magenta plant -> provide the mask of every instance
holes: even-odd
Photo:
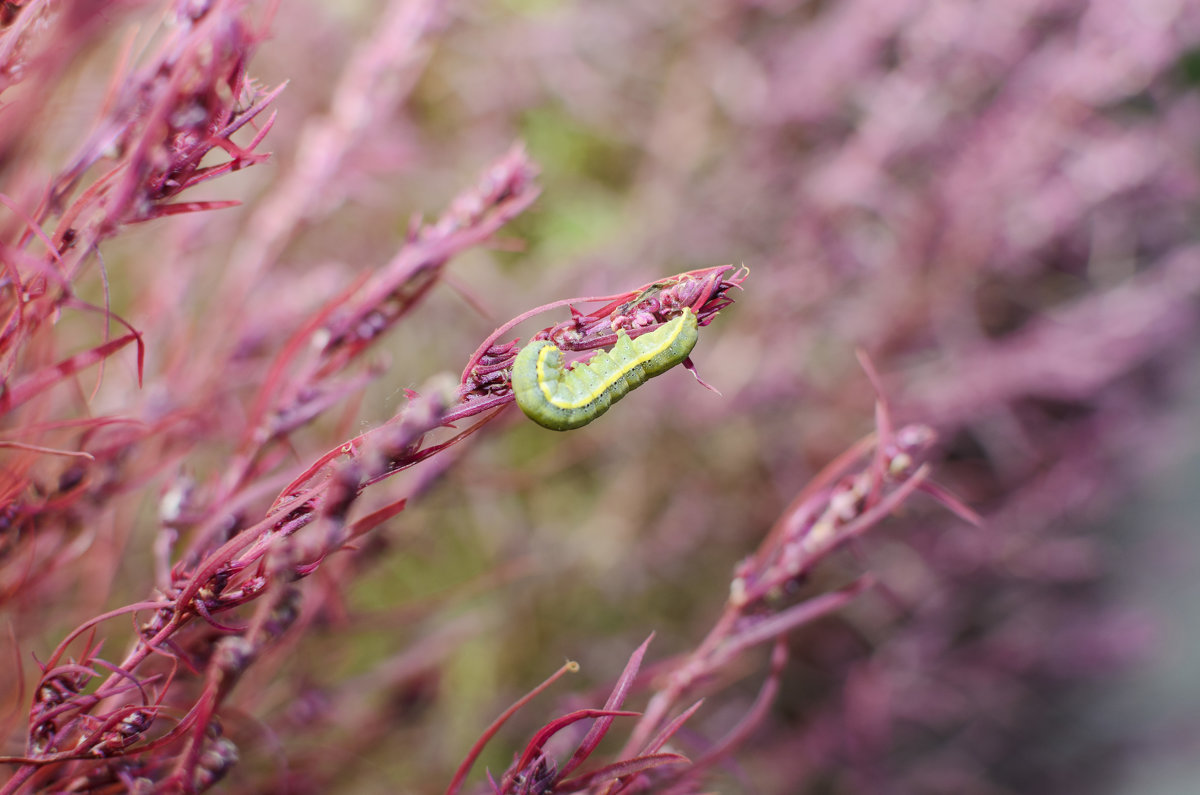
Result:
[[[1108,547],[1085,527],[1198,443],[1185,409],[1196,340],[1196,126],[1200,16],[1191,3],[1088,2],[724,2],[703,11],[677,2],[522,8],[391,0],[367,11],[301,2],[25,0],[0,6],[0,308],[0,627],[5,633],[0,791],[352,791],[373,787],[455,792],[1028,792],[1088,789],[1122,754],[1082,737],[1065,763],[1027,751],[1059,737],[1049,709],[1152,650],[1152,621],[1105,598]],[[511,363],[524,341],[545,337],[575,360],[675,318],[686,307],[698,316],[701,341],[684,368],[655,380],[584,430],[548,435],[511,409]],[[521,697],[562,656],[581,659]],[[578,668],[585,682],[571,688],[557,676]]]
[[[873,584],[868,575],[838,590],[805,599],[786,599],[824,557],[877,525],[917,490],[926,491],[968,521],[978,523],[978,516],[928,480],[929,465],[920,463],[935,438],[930,428],[913,425],[893,431],[886,403],[879,404],[878,434],[866,439],[825,470],[794,501],[757,550],[737,567],[724,611],[706,637],[691,652],[661,668],[644,712],[619,711],[634,685],[650,640],[637,648],[602,709],[579,709],[544,726],[532,739],[499,782],[491,780],[491,792],[518,795],[563,792],[703,792],[708,771],[746,743],[771,707],[789,656],[787,637],[792,631],[844,606]],[[668,749],[670,742],[702,704],[703,699],[684,706],[683,701],[754,646],[771,644],[770,667],[759,692],[747,712],[695,760]],[[572,775],[596,749],[617,718],[638,718],[617,758],[582,775]],[[562,766],[544,750],[550,738],[583,720],[594,721]],[[446,793],[454,795],[478,750],[477,744]],[[486,731],[480,742],[488,740],[525,698]],[[570,663],[531,695],[536,694],[576,664]]]

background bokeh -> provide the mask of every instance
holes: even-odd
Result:
[[[541,168],[542,197],[489,247],[457,258],[443,283],[388,338],[375,359],[387,367],[363,396],[293,438],[295,471],[342,439],[383,422],[437,372],[457,372],[492,328],[534,306],[565,297],[617,293],[677,272],[731,262],[751,268],[744,292],[704,333],[692,359],[719,397],[676,369],[583,430],[557,435],[526,422],[515,409],[439,461],[439,471],[383,484],[361,510],[420,487],[408,510],[308,582],[306,631],[288,637],[224,720],[243,757],[226,791],[437,792],[490,719],[569,657],[584,669],[525,710],[496,740],[483,761],[501,771],[534,730],[572,704],[597,704],[635,646],[655,631],[648,661],[688,651],[712,625],[726,597],[731,573],[811,475],[872,428],[875,395],[854,355],[859,348],[873,359],[899,421],[928,423],[940,433],[933,477],[985,516],[980,529],[921,499],[813,577],[814,593],[871,570],[882,585],[839,614],[795,634],[782,693],[765,726],[712,784],[720,792],[1188,793],[1200,729],[1195,570],[1200,310],[1200,6],[1185,0],[908,0],[319,3],[285,0],[250,70],[267,87],[287,81],[266,146],[272,161],[207,185],[204,198],[242,198],[243,207],[132,227],[103,251],[115,309],[147,333],[149,373],[166,370],[179,340],[202,340],[228,284],[241,280],[265,341],[293,329],[334,290],[391,258],[416,214],[433,215],[517,140]],[[130,537],[116,577],[50,618],[21,644],[39,653],[101,604],[124,604],[148,593],[155,483],[126,505]],[[43,150],[47,170],[87,128],[126,30],[156,23],[156,9],[129,4],[55,97],[58,124]],[[262,272],[229,271],[279,203],[279,184],[320,160],[323,133],[351,142],[324,194]],[[701,749],[753,701],[766,661],[752,657],[728,673],[681,739]],[[220,472],[226,447],[202,442],[182,466],[199,482]],[[370,57],[395,59],[366,93],[355,74]],[[78,290],[98,302],[104,287],[95,273]],[[79,339],[95,341],[95,326],[77,320]]]

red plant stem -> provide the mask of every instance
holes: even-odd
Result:
[[[579,668],[578,662],[568,661],[553,674],[503,712],[489,725],[469,751],[466,757],[457,770],[446,790],[444,795],[457,795],[473,764],[491,739],[507,721],[518,711],[565,674],[577,672]]]

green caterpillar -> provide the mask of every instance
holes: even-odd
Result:
[[[521,350],[514,363],[512,385],[518,405],[530,419],[548,429],[562,431],[579,428],[600,416],[632,389],[684,361],[698,340],[698,320],[690,308],[685,308],[681,315],[648,334],[632,339],[622,330],[617,331],[617,341],[611,351],[597,353],[588,363],[565,369],[562,351],[549,340],[533,342]]]

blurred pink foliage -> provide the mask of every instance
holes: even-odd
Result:
[[[1185,0],[742,0],[603,4],[380,2],[364,8],[279,0],[28,0],[0,4],[0,308],[0,438],[0,613],[12,672],[0,702],[8,791],[204,790],[305,792],[476,787],[483,791],[1089,792],[1147,737],[1064,733],[1070,706],[1155,650],[1154,621],[1109,597],[1111,541],[1088,528],[1198,445],[1194,416],[1200,258],[1194,231],[1200,193],[1200,7]],[[507,410],[506,368],[531,306],[554,339],[593,347],[618,325],[654,323],[664,288],[711,309],[692,364],[723,400],[668,374],[591,427],[550,440]],[[582,658],[592,691],[555,706],[518,695],[565,655]],[[496,783],[463,778],[477,757]]]

